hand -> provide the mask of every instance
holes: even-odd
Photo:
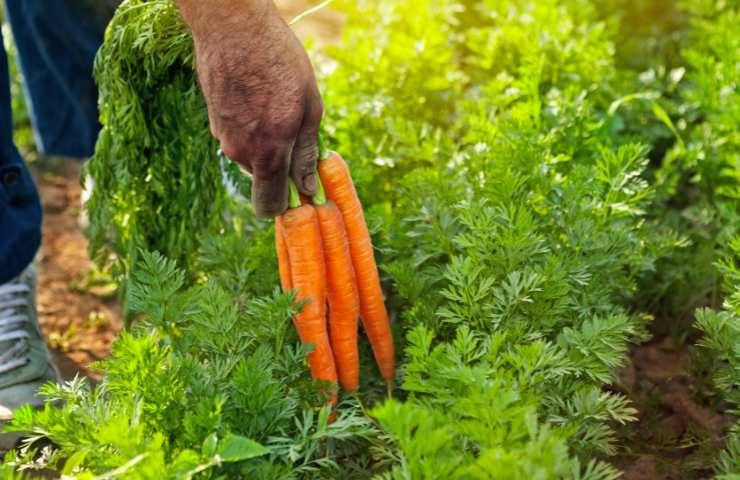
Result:
[[[254,176],[252,199],[256,215],[263,217],[277,216],[288,207],[288,177],[292,178],[301,193],[311,196],[316,192],[315,168],[318,157],[318,131],[323,112],[323,106],[310,61],[301,43],[279,15],[272,0],[179,0],[182,14],[193,32],[198,77],[207,103],[212,134],[220,140],[222,149],[228,157],[244,166]]]

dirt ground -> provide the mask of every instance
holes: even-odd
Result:
[[[37,183],[40,190],[44,210],[43,241],[38,260],[39,272],[37,300],[40,324],[52,350],[62,377],[68,380],[79,374],[97,379],[97,373],[90,368],[91,363],[104,358],[109,354],[111,344],[121,326],[120,309],[113,288],[96,278],[94,266],[87,255],[87,241],[80,226],[81,192],[79,178],[80,162],[73,160],[55,160],[45,159],[35,166]]]
[[[624,472],[623,480],[666,480],[707,479],[713,477],[712,465],[717,453],[724,445],[724,434],[736,419],[729,415],[719,413],[706,407],[701,399],[706,386],[706,379],[697,377],[691,370],[691,355],[688,346],[679,346],[672,337],[664,337],[636,347],[630,353],[631,363],[620,372],[620,386],[614,388],[628,396],[637,410],[638,421],[623,427],[620,437],[622,452],[612,463]]]

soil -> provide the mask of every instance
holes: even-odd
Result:
[[[106,358],[110,352],[111,344],[121,327],[120,307],[115,295],[115,289],[105,278],[98,274],[87,253],[87,241],[81,226],[81,189],[79,179],[80,164],[77,160],[46,159],[38,160],[34,167],[37,184],[41,194],[44,211],[43,241],[38,260],[37,303],[40,323],[63,379],[69,380],[80,374],[96,380],[100,374],[90,367],[93,362]]]
[[[633,348],[630,354],[631,362],[620,373],[620,385],[614,388],[629,397],[637,411],[637,422],[626,425],[621,432],[619,442],[624,451],[611,462],[624,472],[623,480],[668,480],[707,479],[713,477],[712,464],[718,451],[723,448],[725,432],[737,420],[730,415],[717,412],[717,408],[709,408],[705,393],[707,384],[692,368],[692,358],[690,349],[687,345],[679,346],[673,337],[663,337]]]

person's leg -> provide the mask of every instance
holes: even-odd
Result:
[[[39,147],[44,153],[75,157],[86,157],[92,154],[99,127],[97,120],[97,93],[92,75],[94,57],[101,42],[106,19],[98,17],[88,0],[63,0],[47,1],[5,0],[5,12],[13,29]],[[24,404],[39,406],[44,402],[36,394],[40,386],[57,377],[38,326],[35,304],[35,273],[31,263],[40,243],[41,209],[38,194],[31,177],[12,141],[12,119],[6,54],[0,47],[0,426],[11,417],[14,410]],[[17,436],[0,433],[0,450],[11,447]]]
[[[111,11],[110,7],[102,8],[107,2],[83,0],[29,1],[25,0],[5,0],[7,18],[10,22],[19,54],[19,62],[29,96],[30,111],[39,150],[46,154],[83,158],[92,155],[99,128],[97,105],[97,90],[92,74],[94,58],[102,42],[104,29]]]
[[[31,262],[39,246],[41,238],[41,207],[39,197],[31,176],[13,143],[12,118],[7,60],[5,50],[0,48],[0,285],[18,276]],[[0,46],[2,45],[2,35],[0,31]]]
[[[35,275],[31,264],[39,245],[41,236],[41,207],[37,191],[29,172],[12,142],[12,117],[6,52],[2,46],[2,35],[0,31],[0,424],[12,417],[12,412],[22,404],[41,405],[43,401],[36,396],[37,389],[47,381],[56,379],[56,372],[49,360],[48,352],[38,327],[35,305]],[[12,447],[18,434],[0,434],[0,451]]]

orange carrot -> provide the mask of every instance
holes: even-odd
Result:
[[[292,289],[292,283],[289,259],[282,224],[282,216],[275,217],[275,240],[277,255],[280,280],[282,289],[286,292]]]
[[[359,356],[357,342],[357,331],[359,311],[359,300],[356,280],[344,223],[341,213],[333,201],[326,201],[320,186],[319,193],[314,199],[322,237],[326,267],[327,291],[329,310],[328,319],[331,345],[341,386],[346,390],[356,390],[359,386]]]
[[[301,206],[297,195],[291,195],[291,209],[282,215],[281,222],[289,259],[292,287],[296,292],[296,300],[307,302],[302,311],[292,319],[303,344],[314,344],[314,350],[307,356],[313,378],[327,381],[333,384],[337,384],[337,375],[326,323],[326,292],[325,267],[321,236],[317,215],[314,207],[310,205]],[[336,404],[336,392],[331,399],[332,404]]]
[[[360,315],[366,332],[370,341],[379,370],[389,386],[393,378],[395,364],[393,340],[389,320],[379,279],[379,275],[369,234],[365,221],[363,210],[346,164],[338,154],[332,153],[328,158],[318,163],[318,171],[327,197],[335,202],[342,214],[348,237],[351,255],[357,282],[360,301]]]

